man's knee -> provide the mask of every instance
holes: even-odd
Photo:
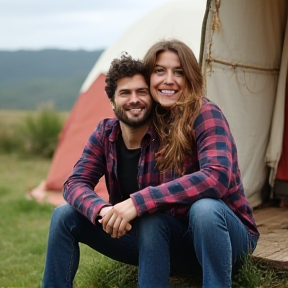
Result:
[[[158,213],[160,214],[156,214],[147,216],[137,219],[138,220],[136,225],[138,232],[138,236],[139,238],[144,240],[145,239],[148,241],[154,238],[154,237],[158,237],[159,234],[165,234],[167,233],[169,229],[169,225],[167,223],[167,215]]]
[[[77,217],[77,213],[78,213],[73,207],[68,204],[64,204],[55,208],[52,215],[51,222],[57,223],[62,222],[66,222],[67,220],[71,220]]]

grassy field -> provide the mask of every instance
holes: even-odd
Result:
[[[0,283],[1,287],[39,287],[43,268],[44,256],[49,220],[52,210],[52,206],[41,206],[35,203],[26,200],[25,195],[29,188],[38,185],[40,180],[44,178],[47,173],[49,165],[49,161],[37,160],[19,160],[17,156],[9,155],[0,155],[0,199],[1,203],[0,216],[0,252]]]
[[[18,124],[26,117],[29,115],[32,115],[36,113],[36,111],[32,111],[28,110],[27,111],[23,110],[14,110],[0,109],[0,121],[1,125],[9,126],[13,125]],[[68,117],[69,113],[70,112],[58,112],[61,118],[64,120]]]
[[[48,228],[53,207],[47,204],[43,205],[26,199],[25,195],[29,189],[38,185],[46,176],[49,169],[50,161],[41,159],[32,159],[22,158],[16,155],[0,155],[0,201],[1,205],[0,214],[0,287],[16,287],[39,288],[41,283],[44,266]],[[84,246],[80,246],[81,252],[80,266],[75,281],[75,288],[107,288],[111,287],[115,288],[136,287],[135,281],[137,276],[137,269],[111,260]],[[249,262],[243,269],[243,270],[234,280],[234,287],[252,288],[253,287],[277,287],[281,288],[288,287],[288,274],[278,274],[264,268],[260,269]],[[197,283],[194,285],[191,279],[186,277],[175,280],[171,287],[200,287]]]
[[[51,215],[53,208],[50,204],[43,205],[26,199],[25,195],[29,189],[38,185],[46,177],[50,163],[48,160],[20,158],[15,155],[0,155],[0,201],[1,205],[0,214],[0,287],[28,287],[26,288],[40,287],[44,265],[47,240],[47,234]],[[117,287],[114,283],[115,281],[121,284],[119,287],[127,287],[127,275],[126,266],[117,263],[93,251],[89,248],[85,246],[81,246],[81,258],[80,267],[75,280],[75,285],[77,288],[98,287]],[[135,274],[130,276],[131,279],[135,278]]]
[[[17,287],[40,288],[44,266],[49,224],[53,206],[46,204],[40,204],[26,199],[25,196],[28,190],[38,185],[47,175],[50,165],[50,160],[38,158],[24,157],[18,154],[3,154],[0,150],[0,278],[0,288]],[[115,262],[105,257],[85,246],[80,244],[81,254],[80,265],[75,280],[75,288],[136,288],[137,268]],[[248,261],[234,278],[234,288],[265,288],[288,288],[288,274],[280,271],[275,271]],[[26,116],[28,112],[0,111],[0,125],[11,125],[20,121]],[[199,281],[195,283],[188,276],[175,278],[170,287],[188,288],[199,287]]]

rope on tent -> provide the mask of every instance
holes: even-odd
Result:
[[[216,0],[215,3],[215,8],[213,12],[212,29],[214,31],[219,28],[220,28],[219,12],[220,4],[221,1],[220,0]]]
[[[212,56],[211,57],[212,45],[212,40],[215,30],[220,28],[219,10],[221,2],[221,0],[214,0],[214,5],[215,7],[213,11],[212,22],[212,34],[211,32],[208,48],[208,54],[206,59],[206,63],[209,65],[213,62],[225,65],[230,66],[235,69],[238,67],[244,68],[261,71],[271,72],[278,73],[280,69],[278,68],[272,68],[260,67],[258,66],[239,63],[226,61],[227,60],[218,59]],[[210,65],[210,69],[212,73],[212,65]]]
[[[210,36],[208,50],[208,58],[210,57],[212,48],[212,40],[215,30],[220,28],[219,11],[220,6],[221,2],[220,0],[215,0],[214,3],[215,7],[213,11],[211,27],[212,28],[212,32]],[[210,69],[212,72],[212,68],[210,65]],[[206,61],[207,63],[207,60]]]
[[[212,63],[211,62],[219,63],[225,65],[230,66],[235,69],[238,67],[245,68],[262,71],[277,72],[279,72],[280,69],[278,68],[270,68],[262,67],[251,65],[239,63],[226,61],[227,60],[216,59],[210,55],[206,58],[206,63],[207,61],[208,65]],[[209,51],[210,53],[212,52],[210,51]]]

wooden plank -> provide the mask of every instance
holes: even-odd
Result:
[[[256,248],[252,256],[256,259],[267,263],[277,268],[288,270],[288,209],[279,208],[275,207],[266,207],[268,208],[258,209],[254,210],[254,214],[257,225],[260,233],[260,237]]]

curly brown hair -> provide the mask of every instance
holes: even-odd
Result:
[[[191,155],[194,149],[196,149],[193,127],[194,122],[199,113],[202,103],[202,98],[204,82],[200,67],[194,54],[190,48],[184,43],[176,39],[162,40],[156,43],[149,49],[144,57],[144,64],[148,67],[149,76],[154,72],[157,55],[165,51],[171,51],[177,54],[186,79],[187,87],[183,93],[179,98],[174,108],[168,110],[160,106],[160,104],[157,105],[153,120],[155,128],[160,138],[160,143],[161,147],[156,160],[157,167],[163,172],[172,168],[180,174],[185,174],[183,165],[186,155]]]
[[[111,64],[108,73],[107,73],[105,82],[106,82],[105,90],[110,101],[114,102],[114,97],[117,86],[117,81],[125,77],[132,77],[137,74],[140,74],[144,76],[146,82],[149,87],[149,78],[148,71],[142,60],[137,59],[133,59],[127,52],[123,52],[120,59],[114,59]]]

